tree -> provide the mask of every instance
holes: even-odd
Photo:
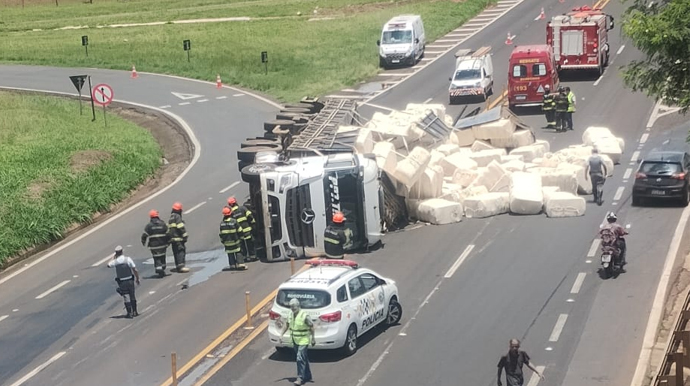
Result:
[[[661,0],[661,2],[645,0],[633,0],[633,4],[624,12],[622,27],[623,32],[646,57],[643,61],[634,61],[623,67],[623,75],[626,86],[635,91],[644,91],[647,95],[679,107],[684,114],[690,107],[690,0]]]

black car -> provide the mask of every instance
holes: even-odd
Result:
[[[686,150],[666,150],[664,151],[652,151],[646,158],[642,160],[635,176],[635,181],[633,187],[632,200],[632,204],[636,206],[642,204],[642,200],[651,199],[674,199],[680,202],[683,206],[687,206],[690,201],[690,156]]]

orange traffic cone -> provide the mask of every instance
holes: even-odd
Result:
[[[542,6],[541,11],[538,17],[538,20],[543,20],[545,19],[545,15],[543,7]]]
[[[216,81],[216,87],[217,89],[221,89],[222,87],[222,83],[220,75],[218,73]]]
[[[506,41],[505,42],[506,45],[512,45],[513,43],[513,38],[516,36],[512,36],[511,37],[510,32],[508,32]]]
[[[131,77],[133,79],[138,78],[138,75],[135,67],[133,64],[132,68]]]

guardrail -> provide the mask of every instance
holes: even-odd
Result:
[[[690,367],[690,292],[689,292],[684,303],[683,307],[669,341],[668,347],[653,383],[654,386],[684,386],[685,382],[684,369]],[[673,375],[670,373],[675,370]]]

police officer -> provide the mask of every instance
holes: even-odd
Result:
[[[547,83],[544,88],[545,91],[543,97],[543,104],[542,109],[545,115],[547,123],[546,128],[554,128],[556,125],[555,110],[555,106],[554,95],[550,91],[550,87]]]
[[[244,263],[240,245],[241,241],[242,229],[232,215],[233,211],[228,207],[224,207],[222,211],[223,218],[220,224],[220,231],[219,235],[222,243],[225,247],[225,251],[228,257],[230,269],[246,270],[247,268]]]
[[[568,107],[568,100],[565,91],[562,87],[559,87],[559,92],[554,99],[555,103],[556,117],[556,132],[562,132],[566,131],[566,118]]]
[[[125,306],[127,313],[127,318],[132,318],[138,316],[136,295],[135,294],[135,284],[140,285],[140,278],[134,262],[131,258],[123,255],[123,250],[122,246],[117,246],[112,260],[106,265],[110,268],[115,267],[116,271],[116,281],[118,284],[117,292],[123,297]]]
[[[249,261],[256,260],[256,254],[253,233],[253,227],[256,222],[251,211],[244,206],[239,206],[235,197],[228,197],[228,205],[232,211],[232,215],[238,223],[242,230],[242,234],[240,236],[241,241],[240,245],[242,253]]]
[[[333,216],[332,220],[333,224],[326,227],[324,234],[324,246],[326,255],[331,258],[343,258],[345,246],[349,241],[345,231],[344,222],[345,218],[342,212],[336,212]]]
[[[289,302],[291,313],[283,327],[281,334],[281,338],[289,328],[294,350],[296,354],[297,374],[297,378],[294,382],[295,385],[302,385],[313,380],[310,368],[308,354],[308,348],[311,343],[312,348],[315,344],[314,329],[313,323],[309,316],[302,309],[298,299],[292,298]]]
[[[177,272],[182,273],[189,272],[189,268],[186,267],[186,250],[185,245],[188,239],[188,236],[182,216],[182,207],[181,203],[177,202],[173,204],[170,218],[168,224],[169,231],[171,236],[171,243]]]
[[[147,246],[147,242],[154,261],[155,271],[161,277],[165,277],[166,261],[166,254],[167,248],[170,242],[170,236],[168,233],[168,226],[159,218],[159,214],[157,210],[151,210],[149,213],[150,221],[146,226],[141,238],[142,245]]]
[[[569,86],[565,87],[565,92],[567,97],[568,105],[566,116],[566,120],[567,124],[569,130],[573,130],[573,122],[572,118],[573,114],[576,110],[576,96],[571,90]]]
[[[595,202],[600,205],[598,198],[599,191],[597,188],[600,184],[603,185],[608,174],[606,167],[602,159],[599,154],[598,150],[595,146],[592,150],[592,154],[589,158],[586,170],[589,174],[592,186],[593,196]]]

